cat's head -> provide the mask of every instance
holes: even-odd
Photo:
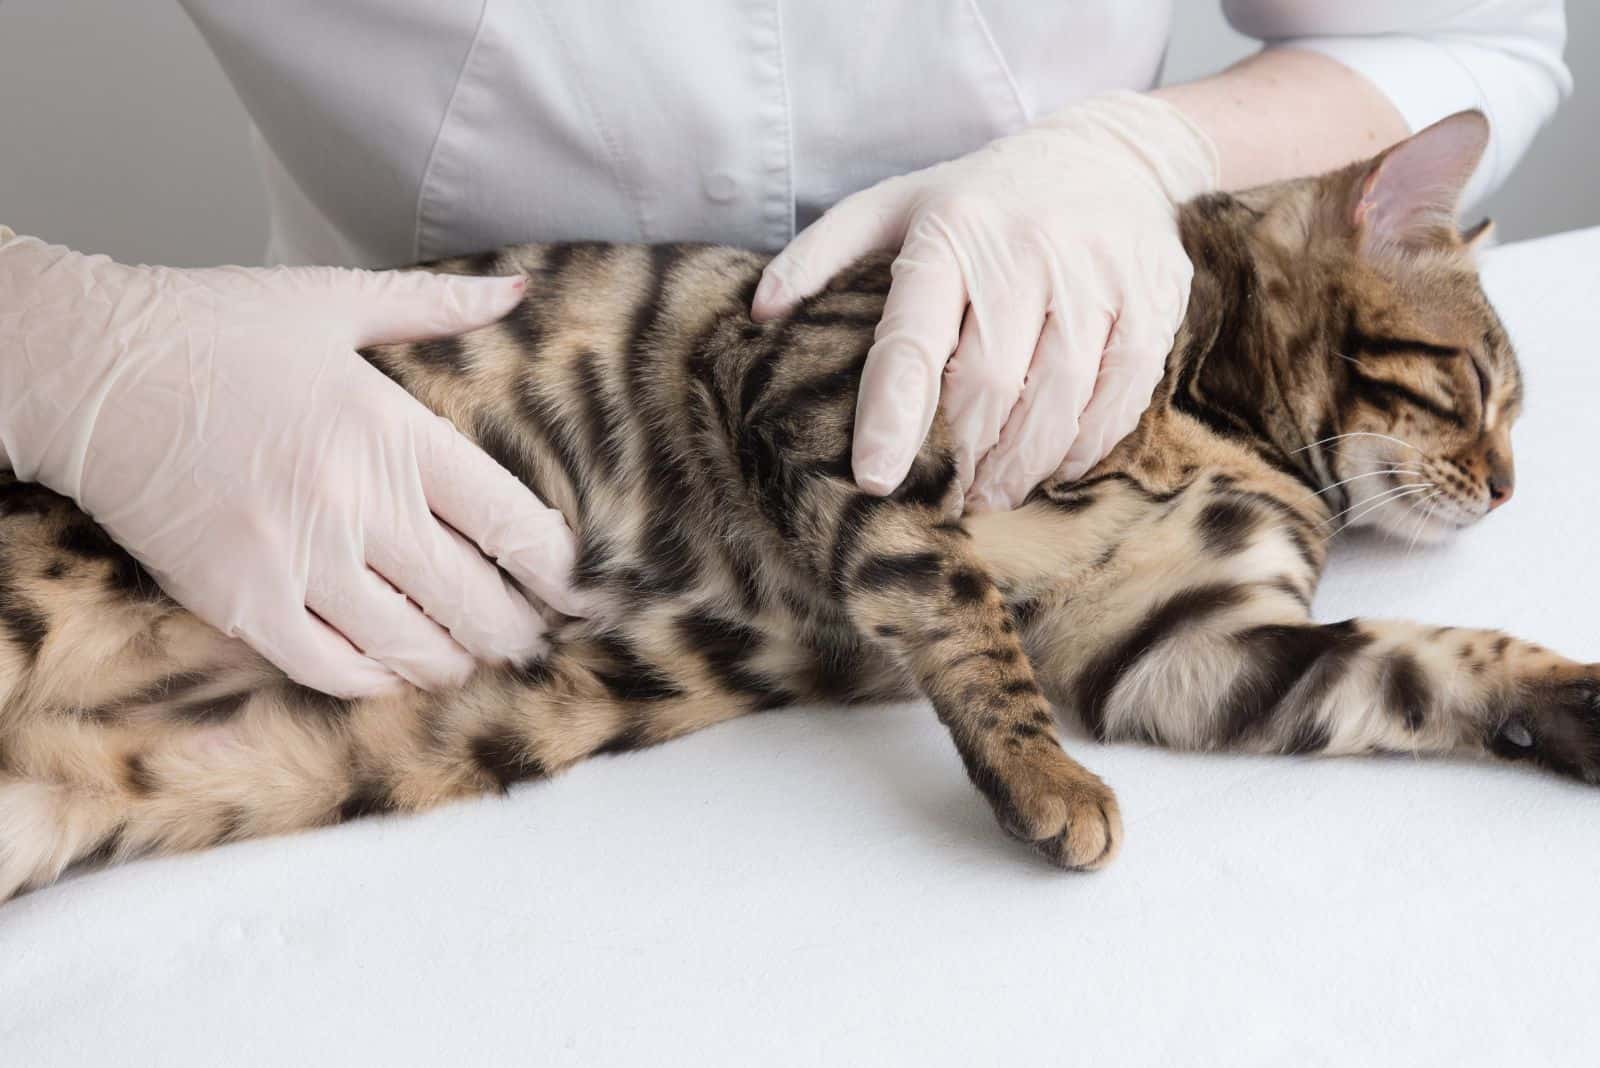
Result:
[[[1488,125],[1481,113],[1470,110],[1442,120],[1371,159],[1317,179],[1243,196],[1240,200],[1261,215],[1252,229],[1268,236],[1262,244],[1265,320],[1283,347],[1289,405],[1302,413],[1295,430],[1303,443],[1294,462],[1314,478],[1335,511],[1345,510],[1334,525],[1374,525],[1409,540],[1434,541],[1479,520],[1509,499],[1515,486],[1510,431],[1522,404],[1521,378],[1512,346],[1480,286],[1474,259],[1475,247],[1489,231],[1487,221],[1463,234],[1457,224],[1458,201],[1488,142]]]

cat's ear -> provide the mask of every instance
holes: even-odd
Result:
[[[1383,152],[1369,165],[1356,188],[1350,217],[1363,252],[1369,254],[1452,245],[1459,240],[1455,220],[1462,192],[1481,159],[1489,138],[1489,124],[1482,113],[1473,109],[1448,116]]]
[[[1490,218],[1486,217],[1479,222],[1461,233],[1460,240],[1465,249],[1470,252],[1477,252],[1487,245],[1494,232],[1494,221]]]

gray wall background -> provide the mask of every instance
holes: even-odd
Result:
[[[127,261],[188,265],[259,261],[264,242],[265,208],[247,141],[245,114],[198,34],[173,0],[0,0],[0,220],[18,230]],[[1600,97],[1590,91],[1589,76],[1600,69],[1600,2],[1569,0],[1568,60],[1578,84],[1573,98],[1540,137],[1512,181],[1485,205],[1506,241],[1599,223]],[[1178,0],[1167,77],[1175,82],[1213,71],[1253,50],[1255,43],[1232,32],[1211,0]]]

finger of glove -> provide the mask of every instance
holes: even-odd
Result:
[[[938,407],[945,365],[956,347],[966,306],[967,291],[961,270],[948,246],[932,240],[909,241],[892,266],[893,281],[863,369],[854,425],[852,464],[856,482],[866,492],[878,495],[889,494],[903,481],[926,438]]]
[[[841,200],[797,236],[766,266],[752,302],[752,318],[760,323],[790,312],[799,301],[818,292],[840,271],[870,251],[892,247],[903,239],[906,231],[905,184],[891,180]]]
[[[1053,313],[1046,318],[1021,398],[1010,414],[997,443],[977,469],[966,504],[971,511],[1005,510],[1017,506],[1036,486],[1059,468],[1078,434],[1080,416],[1089,401],[1107,339],[1108,326],[1104,315]]]
[[[383,665],[360,652],[347,639],[300,604],[285,604],[275,617],[249,626],[236,626],[230,630],[295,681],[320,692],[347,699],[378,696],[396,691],[402,684],[401,679]]]
[[[997,444],[1003,427],[1024,393],[1030,363],[1039,343],[1045,314],[1043,294],[1027,294],[1012,287],[1005,295],[1004,307],[986,307],[976,294],[960,335],[960,341],[945,370],[942,388],[944,412],[955,454],[958,479],[964,492],[971,487],[977,466]]]
[[[236,562],[231,572],[223,573],[221,559],[206,559],[193,548],[183,555],[183,566],[175,571],[152,564],[150,568],[164,592],[220,633],[243,641],[294,681],[323,693],[343,698],[374,696],[401,688],[402,680],[378,662],[366,656],[306,608],[307,576],[283,556],[283,546],[247,524],[212,528],[206,544],[227,546],[228,558]]]
[[[461,684],[472,672],[476,663],[472,656],[385,579],[357,560],[312,584],[307,597],[308,607],[370,659],[375,660],[419,689],[435,690]]]
[[[1108,340],[1091,396],[1080,418],[1077,434],[1056,474],[1064,480],[1077,480],[1102,460],[1120,440],[1135,429],[1162,376],[1181,313],[1172,319],[1156,315],[1124,315],[1118,320]]]
[[[518,660],[544,652],[544,624],[537,611],[499,568],[474,545],[429,512],[419,490],[414,501],[408,499],[403,516],[384,529],[368,529],[365,540],[367,564],[400,590],[474,656],[491,661]]]
[[[373,272],[345,271],[332,275],[350,313],[356,347],[461,334],[502,319],[522,298],[527,284],[524,277],[474,277],[436,274],[420,271]]]
[[[423,491],[431,511],[474,544],[542,602],[569,616],[587,616],[592,608],[586,597],[571,584],[577,549],[576,538],[560,512],[547,506],[527,487],[442,418],[431,418],[424,432],[426,443],[419,456]]]

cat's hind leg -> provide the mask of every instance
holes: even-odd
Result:
[[[0,780],[0,898],[53,881],[69,865],[193,850],[233,841],[327,826],[382,813],[419,811],[458,799],[505,792],[517,783],[549,777],[587,756],[648,746],[785,699],[775,688],[731,688],[634,635],[603,631],[559,641],[548,659],[516,667],[485,668],[458,690],[432,695],[408,689],[394,695],[354,702],[333,699],[277,678],[223,694],[224,680],[207,681],[214,694],[153,694],[121,700],[92,717],[66,717],[43,709],[10,737]]]
[[[595,752],[634,749],[791,698],[777,672],[764,674],[767,638],[747,624],[719,616],[711,606],[685,605],[671,624],[607,629],[596,623],[565,626],[547,659],[514,667],[485,668],[458,690],[431,696],[411,690],[369,701],[341,701],[295,685],[237,640],[226,638],[165,598],[150,579],[70,502],[36,486],[0,480],[0,900],[51,882],[71,865],[107,862],[338,823],[381,812],[421,810],[456,798],[504,791],[518,781],[545,777]],[[722,659],[739,660],[740,671],[718,671]]]
[[[139,728],[142,707],[169,698],[188,715],[200,715],[213,704],[217,685],[248,688],[272,672],[250,650],[203,625],[164,596],[152,579],[69,501],[39,486],[0,476],[0,900],[23,887],[52,880],[69,864],[84,857],[118,853],[122,807],[112,775],[122,733]]]

